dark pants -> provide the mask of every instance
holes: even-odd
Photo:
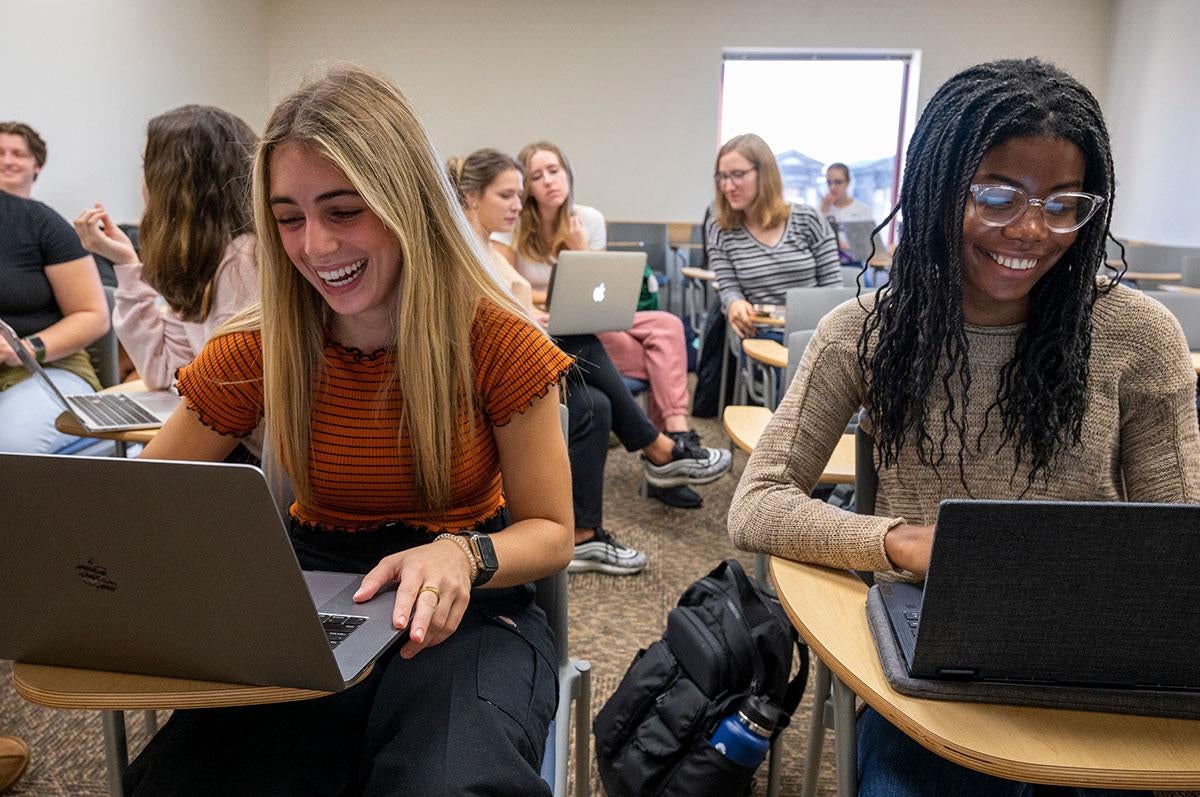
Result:
[[[951,762],[926,749],[887,721],[873,709],[868,707],[857,722],[859,797],[921,797],[925,795],[970,795],[974,797],[1039,797],[1053,795],[1069,795],[1081,797],[1110,797],[1150,793],[1093,788],[1037,786],[988,775]]]
[[[599,340],[593,335],[574,335],[555,339],[558,347],[578,360],[568,377],[567,400],[569,419],[569,447],[576,527],[593,528],[601,525],[604,470],[611,430],[628,451],[637,451],[651,444],[659,434],[625,384]]]
[[[126,794],[366,795],[550,794],[539,772],[549,724],[557,702],[557,669],[552,636],[544,614],[533,602],[531,586],[473,591],[471,604],[453,636],[407,661],[397,656],[398,645],[382,657],[366,680],[346,691],[316,700],[239,708],[177,711],[126,772]],[[389,529],[353,534],[296,530],[292,539],[302,568],[366,573],[383,555],[430,539],[418,531]]]

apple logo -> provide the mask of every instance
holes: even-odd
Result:
[[[77,574],[87,585],[100,590],[113,592],[118,586],[107,576],[107,569],[97,563],[90,557],[85,564],[78,565],[75,569]]]
[[[604,301],[606,292],[606,284],[602,282],[594,288],[592,294],[592,298],[595,303],[601,303]]]

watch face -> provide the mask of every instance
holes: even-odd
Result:
[[[472,542],[477,552],[480,563],[482,569],[489,571],[495,571],[498,567],[498,562],[492,540],[487,534],[477,534],[472,536]]]

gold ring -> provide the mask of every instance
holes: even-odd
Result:
[[[426,584],[418,591],[418,598],[422,593],[429,592],[434,593],[435,599],[440,600],[440,591],[436,586],[432,585]]]

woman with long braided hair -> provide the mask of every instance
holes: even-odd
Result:
[[[1109,138],[1097,100],[1085,87],[1052,65],[1034,59],[996,61],[967,69],[947,81],[928,102],[910,143],[899,208],[905,224],[887,288],[844,304],[823,319],[779,408],[761,437],[732,501],[729,530],[738,547],[831,566],[879,571],[884,579],[920,580],[928,566],[938,503],[947,498],[1103,501],[1200,502],[1200,438],[1193,407],[1194,375],[1180,326],[1162,306],[1130,288],[1095,276],[1103,260],[1116,187]],[[858,723],[860,794],[1023,794],[1028,787],[961,768],[925,750],[868,708]],[[866,407],[862,423],[874,436],[879,483],[874,516],[854,515],[808,497],[845,426],[860,407]]]

